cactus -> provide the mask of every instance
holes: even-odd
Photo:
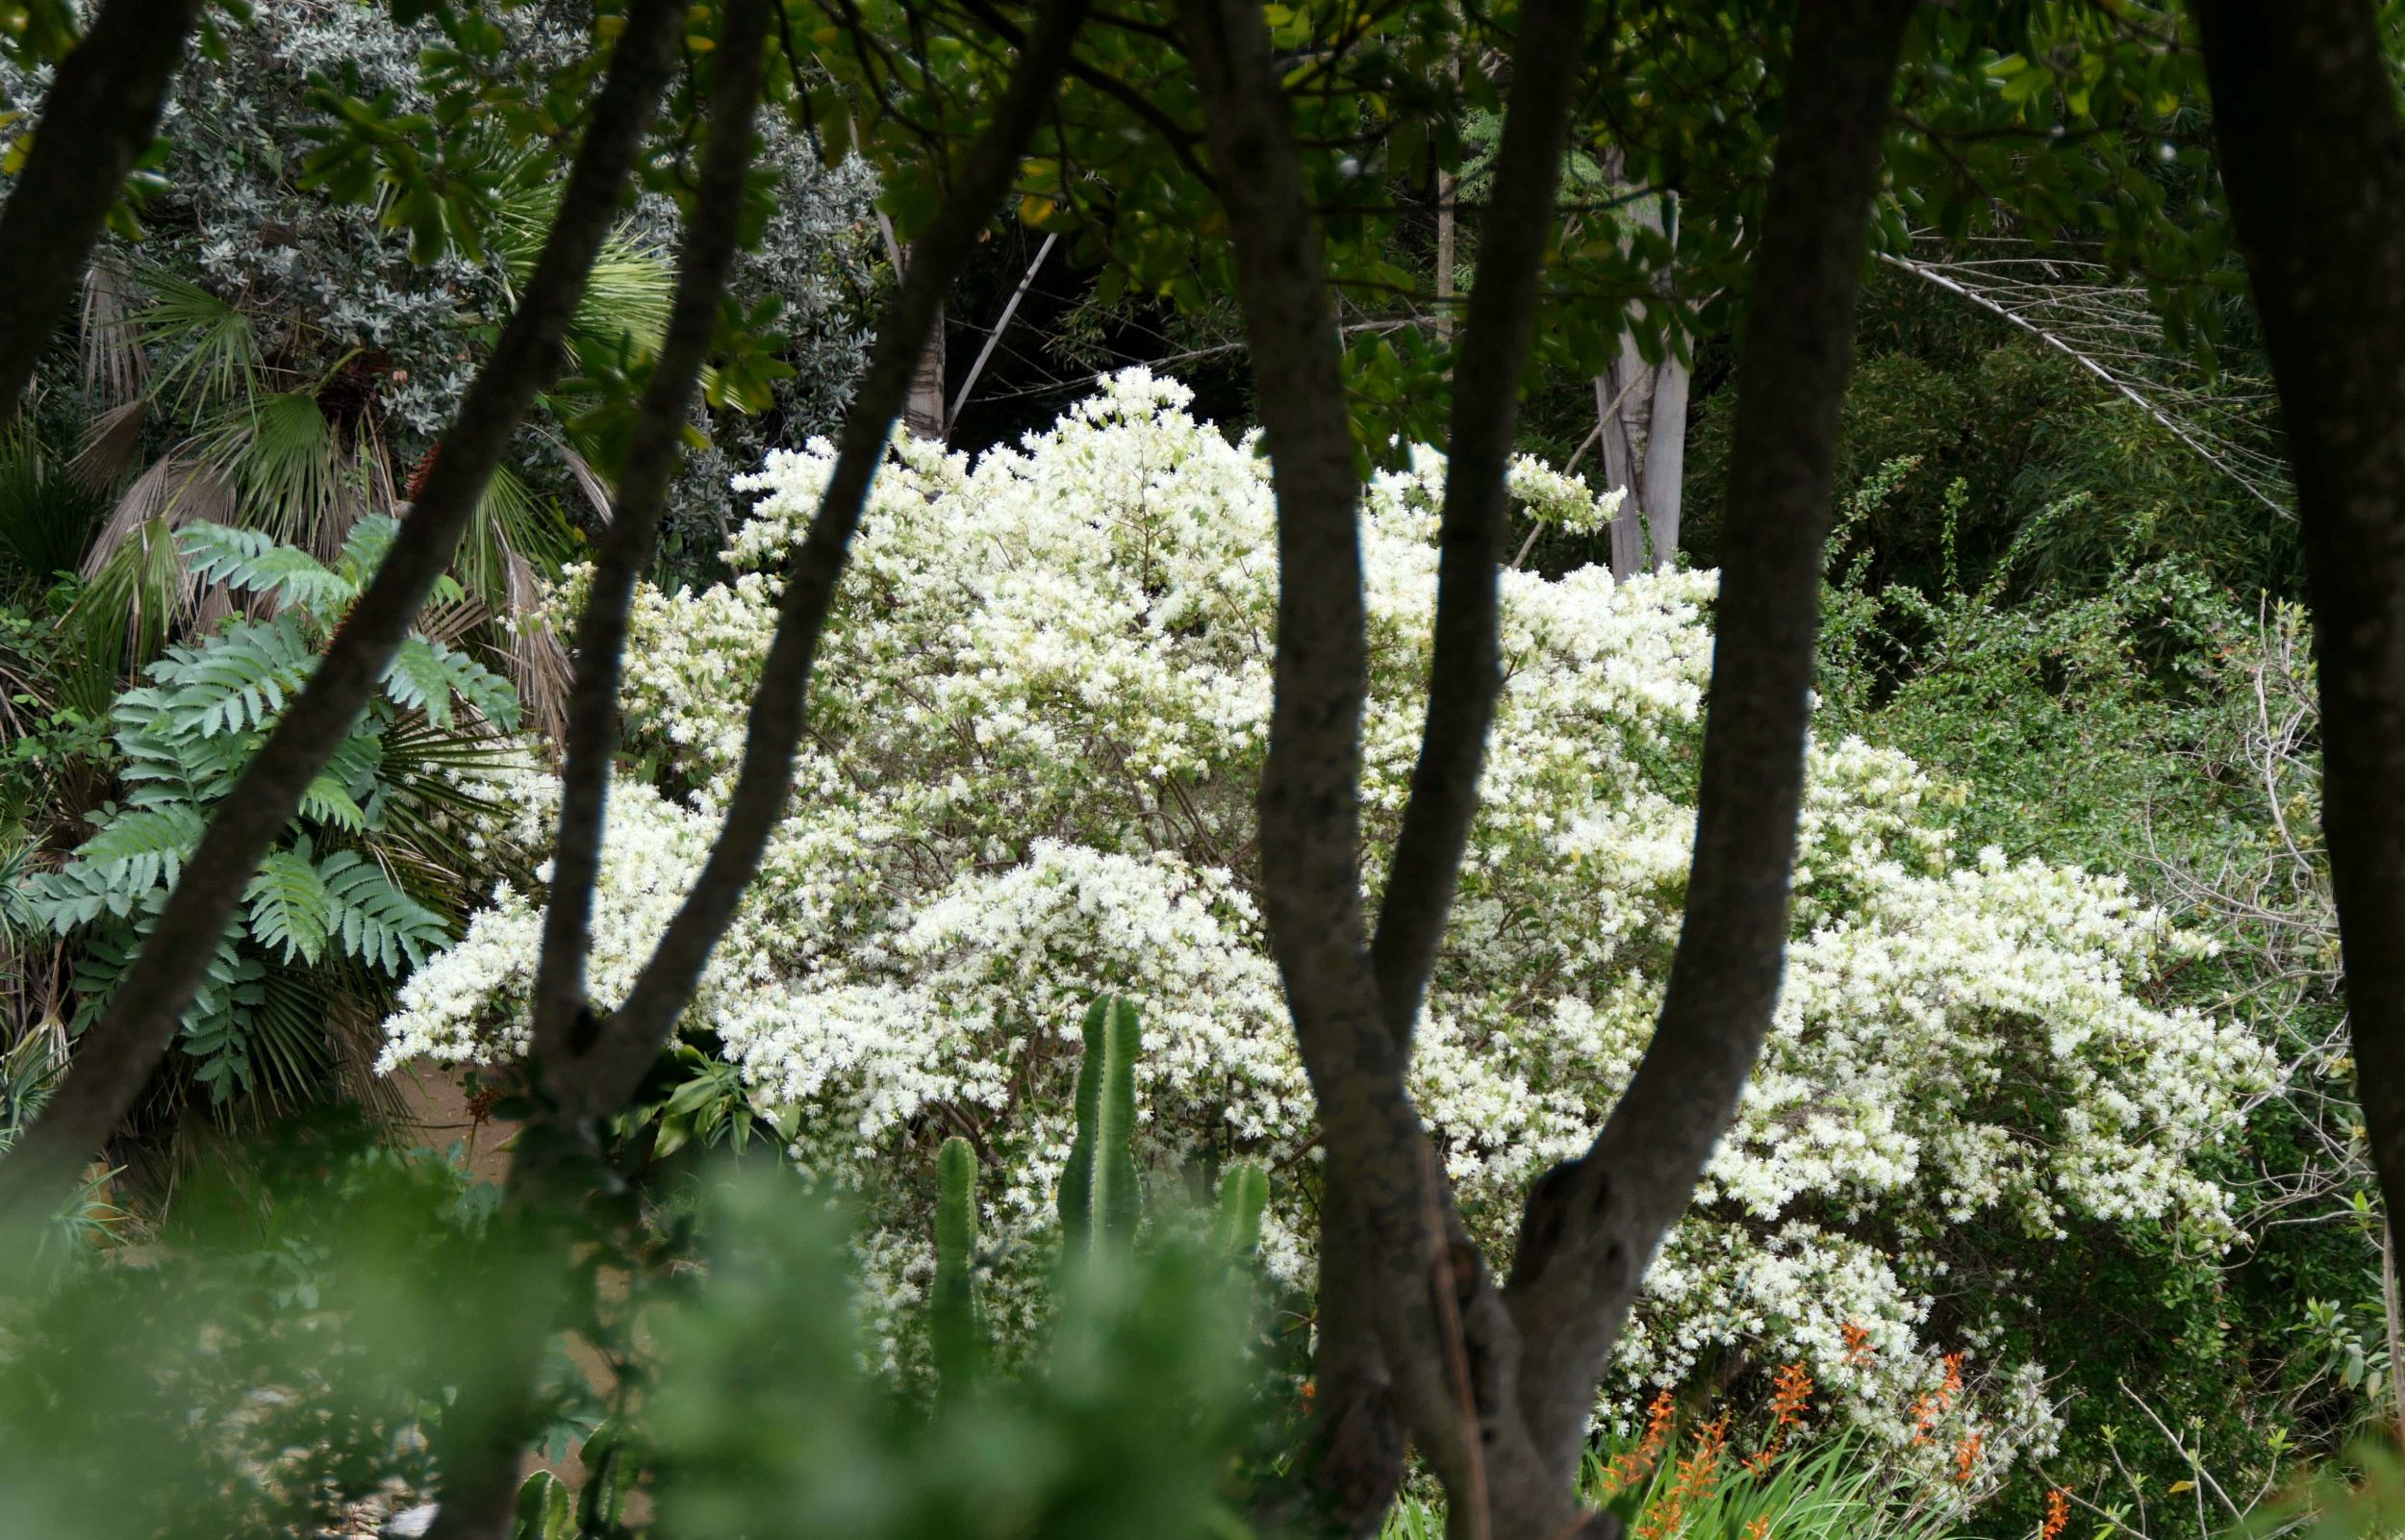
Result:
[[[1232,1261],[1250,1257],[1258,1249],[1262,1217],[1268,1198],[1267,1174],[1256,1165],[1246,1161],[1228,1168],[1222,1178],[1214,1234],[1214,1247]]]
[[[513,1540],[571,1540],[578,1531],[572,1495],[565,1483],[549,1471],[537,1469],[519,1488],[512,1532]]]
[[[948,1396],[957,1394],[977,1376],[984,1352],[984,1329],[975,1291],[975,1259],[976,1241],[976,1158],[968,1141],[955,1135],[945,1142],[938,1157],[939,1189],[936,1222],[937,1264],[931,1295],[931,1336],[941,1391]]]
[[[1084,1052],[1076,1085],[1076,1130],[1070,1158],[1059,1184],[1059,1208],[1067,1255],[1089,1255],[1098,1245],[1130,1246],[1137,1228],[1141,1201],[1132,1150],[1134,1121],[1134,1061],[1140,1046],[1139,1015],[1132,1002],[1105,996],[1089,1007],[1084,1025]]]

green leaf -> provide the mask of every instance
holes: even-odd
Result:
[[[332,900],[316,867],[311,862],[305,839],[295,848],[271,852],[243,893],[252,935],[264,947],[280,948],[287,963],[297,956],[315,964],[322,953],[332,914]]]
[[[120,892],[136,893],[177,881],[184,861],[200,840],[207,821],[199,810],[187,805],[128,810],[118,815],[75,852],[74,861]]]
[[[329,899],[328,939],[339,939],[343,953],[393,975],[423,961],[426,954],[450,940],[443,920],[394,886],[382,870],[354,851],[340,851],[326,857],[316,869]]]
[[[200,522],[186,526],[177,533],[178,544],[193,576],[203,582],[217,582],[239,591],[265,594],[280,604],[297,605],[328,617],[347,606],[357,595],[359,586],[353,578],[328,569],[306,552],[278,543],[265,531]]]

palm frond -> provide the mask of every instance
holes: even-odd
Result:
[[[79,335],[82,384],[88,398],[94,404],[127,405],[144,394],[150,373],[149,359],[132,320],[142,300],[133,280],[119,265],[97,260],[86,270]]]
[[[163,648],[175,627],[193,617],[193,594],[168,515],[156,515],[132,523],[114,543],[94,546],[101,558],[86,565],[87,582],[66,616],[66,625],[81,644],[77,659],[81,666],[68,683],[71,703],[92,716],[105,712],[123,673]]]
[[[250,317],[240,308],[183,277],[152,267],[139,273],[140,286],[149,291],[149,302],[130,311],[124,328],[134,342],[168,361],[157,369],[152,389],[154,394],[171,394],[179,414],[195,414],[230,404],[250,393],[254,372],[264,361],[264,352]]]
[[[296,390],[236,403],[191,442],[191,452],[234,488],[244,524],[317,549],[337,548],[365,510],[355,470],[336,430],[310,392]]]
[[[85,485],[97,491],[114,487],[126,476],[139,451],[151,405],[151,397],[140,395],[96,414],[86,426],[78,452],[68,467],[73,475]]]
[[[170,454],[154,463],[122,492],[85,555],[82,575],[92,579],[138,529],[163,519],[167,529],[191,521],[229,522],[235,508],[233,490],[210,466],[182,454]],[[175,544],[170,538],[165,543],[171,551]]]
[[[0,551],[26,576],[40,580],[76,568],[88,538],[108,510],[108,503],[61,467],[38,439],[22,429],[0,441]]]
[[[563,454],[572,478],[600,521],[606,525],[614,517],[614,490],[583,455],[571,446],[563,446]]]

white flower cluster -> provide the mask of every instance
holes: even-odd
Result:
[[[793,1129],[797,1161],[875,1192],[886,1227],[862,1255],[899,1315],[926,1268],[926,1199],[908,1181],[947,1132],[972,1130],[986,1155],[999,1319],[1032,1309],[1055,1176],[1067,1149],[1080,1003],[1103,989],[1142,999],[1144,1150],[1158,1175],[1239,1154],[1275,1166],[1272,1265],[1307,1280],[1311,1109],[1254,905],[1253,793],[1266,742],[1276,587],[1273,502],[1262,459],[1186,416],[1183,389],[1132,370],[1018,448],[967,460],[905,443],[880,476],[819,663],[811,735],[787,820],[689,1019]],[[2243,1026],[2149,1005],[2137,989],[2189,945],[2112,879],[1984,855],[1958,865],[1911,761],[1852,740],[1812,748],[1793,949],[1772,1040],[1691,1214],[1669,1239],[1611,1373],[1607,1420],[1727,1356],[1803,1361],[1854,1418],[1966,1492],[2051,1435],[2039,1366],[1986,1361],[2017,1308],[2008,1256],[2039,1258],[2070,1224],[2149,1226],[2212,1249],[2231,1238],[2225,1202],[2194,1158],[2228,1130],[2266,1056]],[[1473,1225],[1501,1245],[1535,1173],[1584,1147],[1646,1048],[1679,923],[1709,651],[1709,574],[1667,573],[1618,584],[1593,569],[1503,578],[1507,681],[1448,946],[1430,995],[1413,1084]],[[679,798],[627,786],[616,795],[595,931],[596,994],[622,989],[698,862],[733,776],[787,553],[807,523],[832,461],[824,445],[771,460],[725,587],[641,596],[627,658],[627,721]],[[1391,840],[1416,748],[1430,640],[1442,460],[1427,451],[1371,487],[1362,524],[1373,658],[1364,798],[1370,850]],[[509,893],[408,985],[386,1062],[513,1052],[537,933],[528,899]],[[1549,520],[1582,528],[1609,514],[1581,484],[1522,465],[1513,485]]]

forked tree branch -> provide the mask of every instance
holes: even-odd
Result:
[[[173,76],[204,0],[107,0],[89,30],[58,65],[36,126],[31,149],[0,216],[0,423],[12,418],[42,355],[71,305],[89,255],[139,155],[150,144]]]
[[[671,481],[682,460],[686,425],[736,260],[773,0],[729,0],[718,47],[707,139],[680,262],[670,322],[641,400],[610,520],[602,535],[576,636],[573,678],[564,737],[561,803],[549,897],[532,1005],[534,1062],[548,1096],[571,1118],[592,1114],[579,1070],[586,1047],[575,1030],[585,1012],[591,918],[606,820],[606,799],[619,727],[619,693],[630,607],[638,581],[651,560]]]
[[[1746,312],[1727,501],[1729,518],[1702,763],[1697,830],[1682,928],[1657,1029],[1633,1079],[1585,1156],[1547,1174],[1530,1197],[1506,1297],[1524,1342],[1523,1410],[1557,1469],[1572,1470],[1604,1365],[1661,1236],[1684,1208],[1750,1073],[1777,1000],[1788,922],[1789,886],[1802,788],[1839,406],[1850,371],[1854,316],[1899,53],[1913,0],[1802,0],[1785,78],[1785,107]]]
[[[2405,138],[2379,20],[2369,0],[2288,0],[2280,6],[2196,0],[2220,164],[2278,390],[2306,559],[2321,703],[2322,817],[2361,1104],[2388,1214],[2405,1214]]]
[[[41,1117],[0,1163],[0,1211],[42,1208],[64,1193],[74,1173],[99,1150],[161,1063],[259,864],[294,815],[305,790],[350,729],[450,558],[499,459],[538,391],[557,371],[565,331],[584,292],[591,265],[612,225],[673,61],[685,10],[680,0],[633,0],[544,245],[519,303],[462,403],[418,498],[369,586],[344,619],[304,688],[223,801],[104,1014],[78,1045],[71,1067]]]
[[[1024,148],[1053,102],[1087,0],[1045,0],[1000,102],[927,231],[913,240],[908,267],[880,322],[877,341],[846,419],[832,474],[787,580],[776,626],[749,709],[745,749],[723,825],[694,886],[621,1006],[595,1039],[578,1075],[589,1109],[622,1105],[665,1047],[753,875],[790,793],[794,758],[806,721],[806,694],[818,644],[873,479],[908,392],[914,369],[952,281],[1013,184]]]
[[[1396,1416],[1445,1483],[1456,1536],[1560,1534],[1579,1522],[1568,1479],[1545,1487],[1507,1388],[1516,1356],[1481,1257],[1462,1235],[1403,1077],[1408,1053],[1382,1015],[1358,895],[1359,723],[1367,685],[1356,476],[1333,302],[1282,82],[1260,10],[1249,0],[1184,0],[1179,13],[1204,108],[1206,138],[1233,239],[1235,277],[1275,486],[1280,579],[1270,748],[1259,795],[1261,907],[1318,1110],[1327,1155],[1322,1234],[1323,1367],[1336,1373],[1342,1404],[1328,1409],[1313,1481],[1340,1506],[1333,1519],[1353,1532],[1372,1532],[1391,1491],[1400,1442],[1390,1432]]]
[[[1473,818],[1488,732],[1502,686],[1498,589],[1507,522],[1506,470],[1516,433],[1520,387],[1532,342],[1585,23],[1586,0],[1529,0],[1520,13],[1510,96],[1461,344],[1455,361],[1444,501],[1439,529],[1439,584],[1428,704],[1420,748],[1378,920],[1372,952],[1380,1003],[1389,1033],[1406,1047],[1441,941]]]

